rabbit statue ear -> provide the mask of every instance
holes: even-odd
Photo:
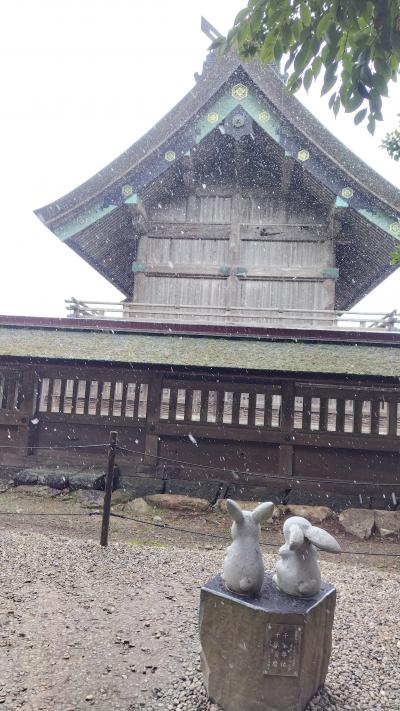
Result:
[[[234,501],[230,499],[227,499],[226,501],[228,513],[235,522],[238,523],[242,522],[244,519],[243,513],[239,505]]]
[[[294,523],[289,530],[289,534],[288,538],[289,548],[292,550],[299,548],[303,545],[304,541],[304,533],[302,529],[299,525]]]
[[[326,531],[318,527],[310,526],[305,532],[305,537],[313,544],[320,549],[324,551],[334,553],[338,553],[342,551],[340,546],[333,536]]]
[[[265,502],[256,507],[256,508],[252,513],[253,518],[256,523],[260,523],[263,519],[271,517],[274,509],[274,504],[271,502]]]

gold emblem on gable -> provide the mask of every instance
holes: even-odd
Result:
[[[271,119],[270,114],[267,110],[263,110],[259,112],[258,117],[260,121],[265,122],[267,122]]]
[[[213,111],[214,112],[210,112],[207,117],[207,121],[211,124],[213,124],[217,122],[219,118],[219,114],[218,113]]]
[[[353,189],[349,187],[344,187],[341,191],[341,196],[346,199],[349,199],[353,197],[354,193]]]
[[[308,150],[304,149],[301,149],[298,153],[297,155],[298,159],[299,160],[303,162],[306,161],[310,158],[310,154]]]
[[[167,152],[166,150],[165,157],[164,155],[166,161],[171,162],[175,160],[176,156],[175,152],[172,150],[168,150]]]
[[[247,97],[248,95],[248,88],[243,84],[242,83],[238,83],[232,87],[232,97],[238,99],[236,100],[241,100]]]

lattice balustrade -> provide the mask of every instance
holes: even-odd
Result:
[[[194,382],[164,379],[158,397],[158,417],[160,422],[225,427],[257,428],[280,431],[281,425],[284,391],[283,382],[256,385],[198,381]],[[380,389],[296,382],[294,386],[294,397],[285,402],[289,425],[284,429],[302,433],[334,433],[344,435],[361,435],[400,436],[400,395],[397,389]],[[136,380],[124,378],[113,380],[109,378],[90,380],[61,377],[43,377],[40,382],[38,402],[38,413],[57,413],[98,417],[118,417],[136,420],[146,420],[149,383],[140,378]],[[3,377],[0,381],[0,399],[2,408],[17,408],[21,400],[20,384],[15,376]]]
[[[134,420],[146,418],[147,409],[148,383],[106,380],[88,380],[68,378],[52,378],[44,377],[40,383],[38,409],[40,413],[57,413],[79,415],[90,415],[96,417],[118,417],[129,418]]]
[[[5,371],[0,373],[0,409],[8,411],[19,410],[23,400],[23,396],[21,384],[21,378],[18,373]]]
[[[200,387],[188,385],[184,388],[175,387],[171,382],[171,386],[162,388],[160,407],[160,421],[224,425],[237,425],[251,427],[279,428],[282,398],[279,385],[266,388],[261,386],[257,388],[243,385],[243,389],[234,388],[230,385],[222,386],[214,383],[204,384]]]

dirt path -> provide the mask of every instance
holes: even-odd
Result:
[[[27,517],[27,510],[75,513],[83,510],[73,502],[31,500],[12,492],[7,499],[0,497],[0,510],[20,510],[19,516],[0,516],[0,708],[9,711],[82,711],[93,708],[97,711],[149,711],[162,710],[201,711],[213,708],[205,698],[198,672],[197,612],[200,586],[221,569],[225,542],[117,519],[112,519],[110,547],[103,551],[98,544],[100,517]],[[331,558],[322,564],[323,576],[339,588],[332,661],[328,678],[328,690],[309,709],[337,709],[391,711],[399,710],[398,689],[400,685],[400,645],[398,641],[398,592],[400,585],[400,559],[349,557],[339,563]],[[162,518],[171,525],[228,535],[229,522],[219,516],[177,517],[163,513]],[[356,544],[362,548],[383,552],[379,542]],[[264,532],[264,538],[279,540],[279,527]],[[272,568],[275,554],[265,556],[266,568]],[[400,547],[386,542],[384,547],[394,553]],[[345,539],[346,548],[356,543]]]

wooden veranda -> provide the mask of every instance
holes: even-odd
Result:
[[[120,334],[121,343],[130,343],[129,338],[156,339],[158,364],[149,350],[147,362],[115,362],[113,353],[108,364],[101,353],[92,351],[99,334],[89,330],[76,331],[72,328],[18,330],[17,337],[28,339],[30,358],[21,357],[21,345],[14,346],[14,357],[3,355],[1,364],[0,463],[11,466],[98,465],[104,462],[104,451],[84,446],[107,443],[109,429],[117,429],[121,450],[117,458],[123,476],[131,477],[132,487],[144,482],[155,490],[201,490],[202,483],[227,486],[244,498],[269,492],[279,497],[292,488],[297,499],[339,496],[359,497],[362,504],[368,496],[383,505],[400,498],[400,391],[398,378],[400,334],[377,333],[367,342],[343,344],[344,334],[332,332],[333,345],[317,339],[314,331],[299,344],[299,334],[294,331],[290,342],[270,333],[255,341],[214,337],[205,344],[204,336],[152,335],[145,328]],[[240,357],[256,356],[256,347],[271,348],[276,362],[267,370],[248,367],[222,367],[216,355],[214,367],[179,364],[179,353],[170,351],[170,342],[186,351],[211,345],[236,350]],[[292,348],[299,361],[292,363],[291,371],[279,370],[278,358],[291,357]],[[348,354],[341,373],[323,372],[323,360],[330,356],[329,371]],[[94,354],[90,363],[76,346],[78,335]],[[44,358],[33,339],[38,337],[36,331],[44,334],[48,354]],[[71,353],[62,357],[62,336],[69,339]],[[355,373],[355,363],[364,361],[365,374]],[[43,447],[69,447],[55,451]],[[306,373],[308,359],[315,361]],[[367,363],[374,363],[375,375]],[[107,332],[109,339],[119,335]]]

